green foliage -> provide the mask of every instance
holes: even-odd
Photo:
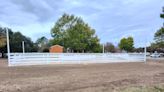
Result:
[[[134,48],[134,42],[132,37],[127,37],[129,38],[122,38],[119,44],[120,49],[123,50],[127,51],[128,52],[132,52]]]
[[[105,45],[105,52],[112,52],[112,53],[116,52],[115,46],[111,43],[107,42]]]
[[[49,48],[47,47],[46,47],[41,51],[44,52],[49,52]]]
[[[164,18],[164,14],[161,14],[160,17],[163,18]]]
[[[163,27],[157,31],[154,36],[155,44],[154,42],[151,46],[154,48],[164,48],[164,28]]]
[[[163,51],[164,51],[164,27],[162,27],[155,33],[154,37],[155,43],[153,43],[151,44],[151,48],[153,48],[154,50],[154,48],[159,50],[160,52]],[[163,9],[163,13],[161,14],[160,15],[161,18],[164,18],[164,6]]]
[[[155,36],[154,40],[155,38],[156,43],[164,42],[164,28],[163,27],[156,32],[154,38]]]
[[[25,51],[28,52],[32,52],[36,51],[36,47],[32,41],[31,40],[31,39],[23,35],[19,32],[9,32],[10,40],[10,44],[11,52],[22,52],[22,41],[24,41],[25,45]]]
[[[72,27],[73,27],[73,24],[74,26],[77,20],[77,19],[78,18],[73,15],[62,14],[64,15],[57,21],[55,25],[51,30],[51,34],[53,38],[54,38],[52,42],[53,44],[64,45],[64,36],[66,35],[66,31]]]
[[[32,52],[37,51],[37,49],[35,45],[31,40],[31,39],[23,35],[19,32],[14,32],[10,29],[8,29],[9,33],[10,48],[10,51],[13,52],[22,52],[22,41],[26,42],[25,43],[25,51],[28,52]],[[2,53],[7,52],[7,50],[6,46],[7,48],[6,43],[4,46],[0,47],[0,52],[4,52]],[[6,31],[5,29],[4,31]]]
[[[4,29],[0,27],[0,47],[2,47],[6,45],[6,38],[5,29]]]
[[[163,9],[163,13],[161,14],[160,15],[161,18],[164,18],[164,6]]]
[[[84,52],[82,51],[89,52],[100,52],[101,50],[100,51],[101,46],[100,46],[98,37],[95,34],[95,30],[90,27],[89,26],[88,24],[84,23],[84,21],[80,18],[73,15],[64,14],[56,23],[54,27],[52,28],[51,33],[51,34],[54,39],[50,41],[53,45],[56,44],[64,46],[66,50],[68,48],[75,51],[76,52]]]
[[[121,89],[119,89],[121,90],[117,92],[164,92],[164,86],[162,85],[158,85],[156,86],[142,86],[132,87],[128,87]]]
[[[36,42],[38,49],[39,52],[49,52],[49,49],[48,51],[49,47],[49,43],[48,45],[49,42],[47,38],[43,36],[43,37],[38,38]]]
[[[141,53],[139,52],[144,52],[144,48],[140,47],[138,48],[134,48],[134,52],[136,52]],[[148,50],[148,49],[147,48],[147,50]]]

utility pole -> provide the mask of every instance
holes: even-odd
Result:
[[[6,28],[6,32],[7,42],[7,47],[8,59],[8,64],[10,67],[10,50],[9,37],[8,28]]]
[[[162,12],[163,10],[163,14],[162,14],[164,17],[164,6]],[[163,24],[163,29],[164,27],[164,22]],[[164,21],[164,18],[163,19]]]

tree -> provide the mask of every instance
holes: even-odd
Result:
[[[164,51],[164,24],[163,27],[162,27],[158,30],[157,31],[154,36],[155,43],[153,43],[152,42],[151,47],[157,49],[161,52],[162,51]],[[160,15],[161,18],[164,18],[164,6],[163,9],[163,13],[161,14]]]
[[[2,53],[2,59],[4,56],[4,48],[6,45],[6,34],[5,29],[0,27],[0,53]]]
[[[0,47],[2,47],[6,45],[6,36],[5,29],[4,29],[0,27]]]
[[[49,42],[47,38],[43,36],[43,37],[38,38],[36,42],[38,49],[39,52],[49,52],[49,45],[48,47],[49,43],[48,45]]]
[[[134,48],[134,52],[136,52],[141,53],[139,52],[144,52],[144,48],[142,47],[138,47],[140,48]]]
[[[163,27],[156,32],[154,37],[155,43],[151,44],[155,47],[160,48],[164,48],[164,28]]]
[[[127,48],[127,39],[126,38],[122,38],[119,44],[119,48],[122,50],[126,50]]]
[[[112,53],[116,52],[115,47],[112,43],[107,42],[105,45],[105,51],[108,52],[112,52]]]
[[[66,31],[72,27],[74,26],[72,25],[75,25],[76,20],[77,22],[77,17],[76,17],[73,15],[63,14],[63,16],[59,19],[58,20],[54,26],[51,30],[51,34],[53,38],[54,38],[52,44],[53,42],[53,44],[64,45],[64,36],[66,35]]]
[[[134,48],[134,42],[132,37],[127,37],[129,38],[122,38],[119,44],[120,49],[123,50],[127,51],[128,52],[132,52]]]
[[[163,8],[163,12],[162,10],[163,13],[161,14],[160,15],[161,18],[164,18],[164,6]]]
[[[23,35],[19,32],[14,32],[10,29],[8,27],[9,35],[10,47],[10,51],[13,52],[22,52],[22,41],[26,42],[25,43],[25,51],[28,52],[33,52],[37,51],[36,45],[32,42],[30,38]],[[0,52],[2,53],[6,53],[7,51],[7,49],[6,42],[4,43],[6,44],[1,47],[0,48]],[[7,32],[5,31],[7,30],[3,29],[4,32]]]
[[[101,46],[100,46],[98,37],[95,34],[95,30],[93,29],[79,17],[76,17],[73,15],[64,14],[56,23],[54,27],[52,28],[51,33],[52,37],[54,38],[51,42],[54,44],[58,44],[64,46],[66,50],[67,49],[70,49],[74,51],[75,52],[100,52],[100,50]]]
[[[24,41],[25,45],[25,51],[28,52],[33,52],[37,51],[37,49],[35,45],[31,40],[30,38],[23,35],[19,32],[12,32],[11,29],[9,33],[10,39],[10,46],[11,52],[22,52],[22,41]]]

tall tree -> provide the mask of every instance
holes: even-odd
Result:
[[[134,48],[134,42],[132,37],[127,37],[129,38],[122,38],[119,44],[120,49],[123,50],[127,51],[128,52],[132,52]]]
[[[5,50],[4,49],[6,45],[6,32],[4,28],[0,27],[0,53],[2,53],[2,57],[3,59],[4,55]]]
[[[38,49],[39,52],[46,52],[44,51],[48,52],[49,46],[48,47],[49,43],[48,45],[49,42],[47,38],[43,36],[43,37],[38,38],[36,42]]]
[[[155,44],[153,44],[154,47],[156,45],[157,48],[164,48],[164,27],[162,27],[162,28],[158,30],[155,34],[154,38],[155,40]]]
[[[5,29],[0,27],[0,47],[2,47],[6,45],[6,36]]]
[[[23,35],[19,32],[11,32],[13,31],[9,32],[10,40],[10,44],[11,52],[22,52],[22,41],[24,41],[25,45],[25,51],[28,52],[32,52],[36,51],[37,48],[36,48],[34,43],[32,42],[30,38]]]
[[[19,32],[14,32],[10,29],[8,27],[9,35],[10,47],[10,51],[13,52],[22,52],[22,41],[26,42],[25,43],[25,51],[28,52],[32,52],[37,51],[37,49],[35,45],[31,40],[30,38],[23,35]],[[6,42],[4,43],[6,44],[1,47],[0,48],[0,52],[4,52],[3,53],[5,52],[6,54],[7,50],[6,46],[7,48],[6,43]],[[6,31],[4,28],[4,33]]]
[[[160,15],[161,18],[164,18],[164,6],[162,12]]]
[[[61,18],[57,20],[57,21],[54,26],[51,30],[51,34],[53,38],[54,38],[52,43],[55,44],[64,45],[64,36],[66,35],[66,31],[68,30],[76,24],[77,19],[78,18],[73,15],[63,14]]]
[[[106,52],[110,52],[114,53],[116,51],[115,48],[115,47],[112,43],[108,42],[105,44],[105,50]]]
[[[155,33],[154,37],[155,43],[153,43],[151,44],[151,48],[155,48],[157,50],[158,49],[160,51],[164,51],[164,24],[163,22],[163,27],[162,27]],[[163,8],[163,13],[160,14],[160,17],[164,19],[164,6]]]
[[[56,23],[54,27],[52,28],[51,33],[53,38],[53,44],[57,44],[61,45],[65,47],[65,49],[70,49],[75,51],[76,52],[100,52],[100,50],[101,46],[100,46],[98,37],[95,34],[95,30],[93,29],[79,17],[76,17],[73,15],[64,14]]]

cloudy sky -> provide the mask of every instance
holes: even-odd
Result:
[[[51,38],[50,31],[53,26],[58,18],[64,13],[73,14],[77,16],[79,16],[83,18],[85,22],[89,23],[90,26],[96,30],[96,33],[100,39],[101,43],[110,42],[117,44],[123,36],[124,37],[133,36],[135,41],[135,45],[136,47],[143,46],[146,44],[144,43],[149,43],[153,41],[153,37],[155,32],[162,26],[162,22],[163,20],[159,18],[159,14],[160,14],[162,10],[162,6],[164,6],[164,0],[0,0],[0,26],[5,27],[9,27],[15,31],[19,31],[23,33],[25,35],[32,38],[33,42],[34,41],[39,37],[44,36]]]

